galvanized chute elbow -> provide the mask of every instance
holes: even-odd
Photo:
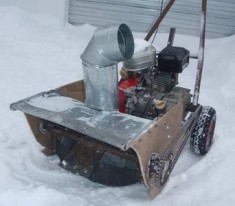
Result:
[[[100,29],[95,31],[92,38],[86,48],[81,57],[83,64],[88,64],[92,66],[103,67],[109,66],[125,60],[131,58],[134,52],[134,41],[132,33],[129,27],[125,24],[120,24],[122,25],[107,28],[105,29]]]

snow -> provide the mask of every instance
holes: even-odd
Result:
[[[149,42],[143,39],[141,39],[135,38],[134,41],[134,54],[138,53],[139,52],[144,51],[147,47],[151,45]]]
[[[0,206],[7,206],[50,206],[55,205],[62,206],[121,205],[144,205],[149,206],[156,205],[193,206],[204,205],[209,206],[232,205],[235,200],[235,178],[233,174],[235,167],[235,126],[234,122],[235,106],[235,68],[235,36],[206,41],[205,58],[203,76],[199,101],[204,105],[210,105],[216,108],[218,116],[215,134],[215,140],[210,152],[204,157],[195,156],[190,152],[188,143],[182,154],[166,186],[160,195],[152,201],[148,199],[144,185],[138,184],[121,188],[108,187],[93,183],[81,176],[72,174],[58,166],[59,160],[56,156],[46,157],[39,151],[43,148],[35,141],[22,112],[11,112],[9,107],[11,103],[38,93],[42,91],[46,91],[82,78],[82,68],[79,56],[85,48],[92,35],[94,27],[87,25],[76,27],[69,25],[64,26],[52,16],[45,17],[27,13],[13,7],[0,7],[0,123],[0,157],[1,161],[0,168]],[[180,76],[180,84],[193,89],[197,62],[193,60]],[[198,38],[176,34],[175,45],[185,47],[194,53],[198,51]],[[168,35],[164,34],[158,34],[154,43],[158,51],[166,46]],[[144,38],[145,34],[137,33],[135,38]]]
[[[76,101],[71,98],[66,97],[62,96],[56,96],[50,97],[52,96],[47,97],[41,96],[39,96],[27,102],[29,104],[35,107],[51,111],[56,112],[63,112],[67,110],[69,110],[76,107],[76,106],[80,106],[81,104],[80,102]],[[45,98],[49,99],[49,101],[45,101]]]

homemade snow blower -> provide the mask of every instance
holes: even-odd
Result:
[[[114,186],[121,186],[143,181],[148,189],[150,197],[154,197],[162,190],[189,137],[192,151],[197,154],[203,155],[207,153],[211,145],[216,121],[216,110],[209,106],[201,106],[198,102],[204,54],[206,7],[206,0],[202,0],[200,45],[198,59],[197,75],[193,97],[188,89],[177,86],[178,82],[178,76],[189,63],[190,54],[188,50],[184,48],[172,46],[175,30],[171,29],[167,47],[157,54],[154,46],[150,45],[141,51],[134,53],[134,42],[132,34],[128,26],[124,24],[117,26],[95,31],[92,39],[81,56],[83,66],[84,80],[72,83],[47,92],[43,92],[12,104],[10,109],[24,112],[34,135],[38,142],[46,148],[44,153],[51,154],[56,154],[60,157],[62,167],[86,177],[93,181],[103,184]],[[167,5],[145,39],[148,41],[174,2],[171,0]],[[122,79],[118,82],[118,68],[117,63],[123,61],[121,72]]]

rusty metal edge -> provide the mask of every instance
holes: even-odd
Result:
[[[162,21],[172,6],[174,4],[175,0],[170,0],[160,15],[156,21],[147,34],[145,38],[146,41],[148,41],[159,26]]]
[[[201,83],[202,74],[203,68],[204,58],[205,42],[206,24],[206,16],[207,4],[207,0],[202,0],[201,15],[201,22],[200,35],[200,39],[198,57],[198,61],[196,78],[194,90],[193,99],[193,105],[197,105],[198,103],[199,96]]]

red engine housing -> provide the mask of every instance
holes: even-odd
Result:
[[[139,78],[136,76],[131,76],[133,77],[128,77],[130,78],[123,80],[125,79],[121,79],[119,82],[119,111],[123,113],[125,113],[126,109],[126,98],[124,92],[126,89],[136,86],[138,84]]]

